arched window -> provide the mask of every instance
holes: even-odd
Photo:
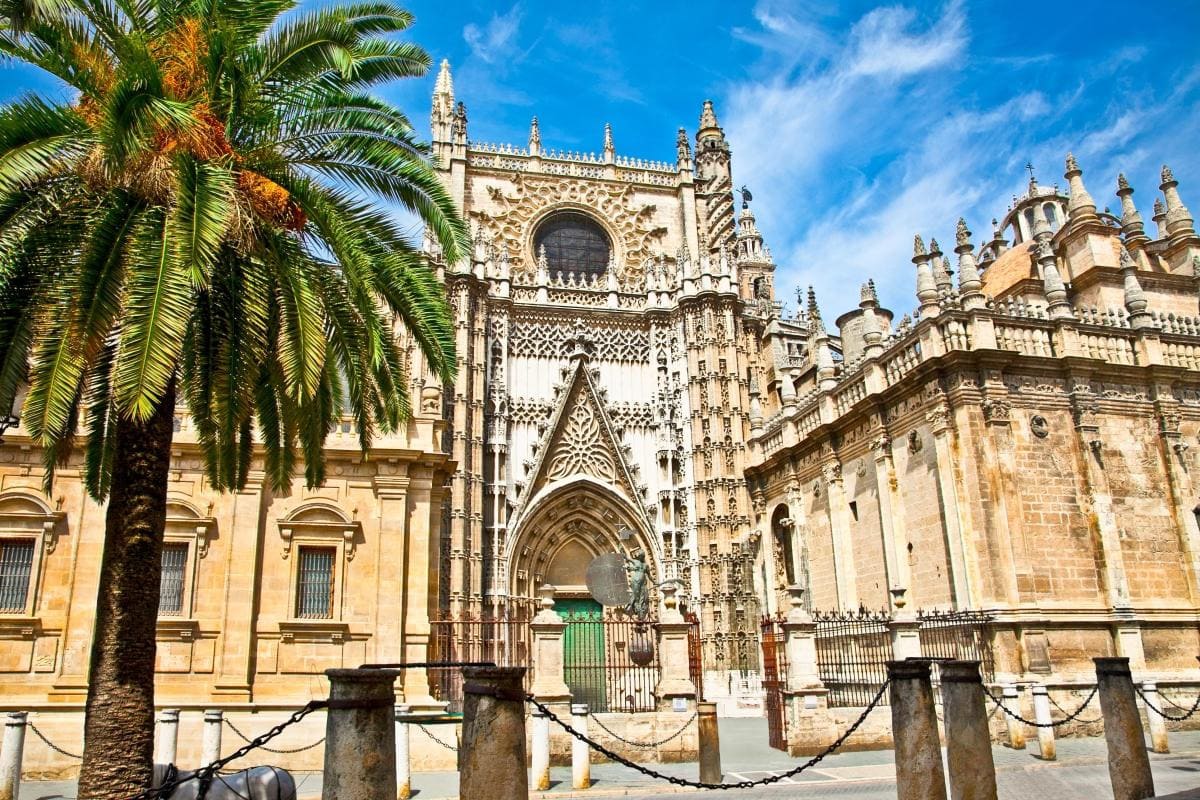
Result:
[[[1042,207],[1049,223],[1051,230],[1057,231],[1059,225],[1056,206],[1052,203],[1047,203]]]
[[[591,278],[601,275],[606,271],[610,259],[611,243],[605,230],[592,218],[580,212],[564,211],[552,215],[539,226],[534,237],[535,252],[540,256],[544,249],[552,278],[561,278],[570,273]]]

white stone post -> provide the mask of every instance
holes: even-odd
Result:
[[[896,609],[895,615],[889,625],[892,643],[893,659],[897,661],[922,658],[920,635],[920,622],[914,613],[905,609],[906,605],[905,597],[907,590],[903,588],[895,588],[890,590],[893,596],[893,603]]]
[[[1168,732],[1165,718],[1154,709],[1163,710],[1162,700],[1159,694],[1155,682],[1143,682],[1142,690],[1147,708],[1147,717],[1153,752],[1162,754],[1169,753]]]
[[[590,788],[590,749],[588,745],[572,736],[572,769],[573,789],[582,790]],[[573,729],[585,736],[587,735],[589,708],[587,704],[571,704],[571,724]]]
[[[160,713],[158,719],[159,726],[158,747],[156,763],[163,764],[176,764],[179,720],[180,711],[176,709],[163,709]]]
[[[223,711],[219,709],[209,709],[204,712],[203,723],[201,766],[206,766],[219,759],[221,755],[222,732],[223,722]]]
[[[674,698],[683,697],[691,704],[695,701],[696,688],[690,677],[689,641],[690,623],[686,622],[678,609],[676,594],[678,587],[676,583],[669,581],[659,587],[662,600],[658,630],[661,671],[656,693],[662,711],[670,708]]]
[[[1056,747],[1054,729],[1048,726],[1052,723],[1048,691],[1044,685],[1039,684],[1033,686],[1031,691],[1034,710],[1034,719],[1038,724],[1037,734],[1041,760],[1056,760]]]
[[[795,585],[787,587],[790,606],[786,619],[782,626],[785,636],[785,644],[788,663],[788,673],[786,677],[786,684],[789,691],[814,688],[824,688],[819,673],[815,640],[816,623],[803,604],[803,589]]]
[[[550,722],[548,716],[538,710],[531,713],[532,721],[532,750],[531,759],[532,789],[536,791],[547,791],[550,787]]]
[[[570,690],[564,679],[564,663],[563,640],[566,624],[554,608],[555,586],[544,585],[538,588],[540,609],[531,622],[533,677],[531,692],[540,702],[567,702],[570,698]]]
[[[410,711],[409,706],[399,705],[395,707],[395,740],[397,791],[397,800],[408,800],[411,796],[410,726],[404,718]]]
[[[1023,724],[1006,713],[1006,717],[1010,746],[1014,749],[1025,749],[1025,736]],[[1020,714],[1020,699],[1018,687],[1013,684],[1006,684],[1003,689],[1002,696],[1005,707],[1009,709],[1016,714]]]
[[[23,749],[27,719],[27,712],[9,712],[6,718],[2,743],[0,747],[0,800],[19,800],[19,792],[22,768]]]

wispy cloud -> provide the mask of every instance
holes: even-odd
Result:
[[[506,61],[519,52],[518,37],[522,13],[520,4],[514,6],[505,14],[493,14],[489,21],[482,25],[472,22],[463,27],[463,37],[474,56],[489,64]]]
[[[757,218],[777,258],[779,287],[814,284],[829,318],[857,304],[857,283],[874,276],[885,303],[901,314],[916,303],[909,247],[916,231],[952,244],[955,220],[964,215],[980,241],[991,235],[990,218],[1001,215],[1011,195],[1024,190],[1024,161],[1032,158],[1044,183],[1057,182],[1065,152],[1073,149],[1081,159],[1098,200],[1108,193],[1116,169],[1153,174],[1148,159],[1173,158],[1200,179],[1200,158],[1185,147],[1200,131],[1200,67],[1142,86],[1124,79],[1146,52],[1136,45],[1063,64],[1040,53],[994,52],[973,45],[966,11],[959,0],[952,0],[930,15],[902,5],[881,6],[852,19],[792,15],[770,3],[760,2],[754,15],[757,25],[734,33],[758,49],[763,63],[726,89],[721,110],[734,150],[735,180],[755,188]],[[791,56],[794,69],[782,69],[800,39],[821,43],[816,61]]]

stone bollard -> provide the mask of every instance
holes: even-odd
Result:
[[[548,717],[540,711],[534,711],[531,715],[533,728],[532,733],[532,744],[531,765],[533,789],[537,791],[547,791],[550,787],[550,722]]]
[[[1143,800],[1154,796],[1154,789],[1139,711],[1137,707],[1128,657],[1098,657],[1093,659],[1095,664],[1108,754],[1109,770],[1114,800]]]
[[[941,688],[951,800],[997,800],[996,778],[991,748],[987,711],[978,661],[948,661],[940,665]]]
[[[219,709],[209,709],[204,712],[203,723],[201,766],[206,766],[219,759],[221,755],[222,732],[223,722],[223,711]]]
[[[327,669],[325,673],[331,683],[326,728],[322,800],[396,800],[396,776],[394,726],[395,681],[399,671],[382,669]]]
[[[1163,702],[1157,691],[1157,685],[1153,682],[1148,681],[1143,683],[1142,692],[1145,698],[1147,709],[1147,718],[1153,752],[1163,754],[1169,753],[1168,731],[1165,718],[1159,711],[1163,710]]]
[[[176,709],[164,709],[159,713],[158,748],[155,763],[164,764],[176,764],[180,710]]]
[[[525,667],[464,667],[464,698],[462,736],[460,751],[460,800],[526,800],[528,793],[523,679]]]
[[[888,661],[887,668],[890,681],[892,721],[897,777],[897,800],[946,800],[946,784],[942,761],[930,675],[931,670],[929,660]]]
[[[572,737],[572,784],[574,789],[581,790],[590,788],[590,748],[586,743]],[[589,708],[587,704],[571,704],[571,726],[579,733],[586,736],[588,732],[588,720]]]
[[[395,707],[395,754],[396,764],[397,800],[408,800],[411,796],[410,724],[402,718],[410,711],[409,706],[399,705]]]
[[[1034,721],[1038,723],[1037,734],[1040,752],[1039,756],[1043,760],[1056,760],[1056,747],[1054,729],[1048,726],[1052,723],[1048,691],[1044,685],[1033,685],[1031,692],[1034,710]]]
[[[699,781],[707,783],[721,783],[722,776],[718,724],[716,706],[715,702],[698,702],[697,716],[699,747]]]
[[[23,749],[27,719],[27,712],[10,712],[5,721],[2,743],[0,747],[0,800],[18,800],[22,769]]]
[[[1007,728],[1009,737],[1009,746],[1014,749],[1021,750],[1025,749],[1026,744],[1024,727],[1022,723],[1006,713]],[[1008,684],[1003,687],[1002,696],[1004,705],[1015,714],[1021,714],[1019,689],[1016,685]]]

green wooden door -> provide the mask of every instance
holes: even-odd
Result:
[[[555,600],[555,610],[568,622],[564,634],[564,679],[571,691],[573,702],[588,704],[592,712],[603,712],[608,711],[606,679],[605,636],[602,605],[591,599],[564,599]]]

